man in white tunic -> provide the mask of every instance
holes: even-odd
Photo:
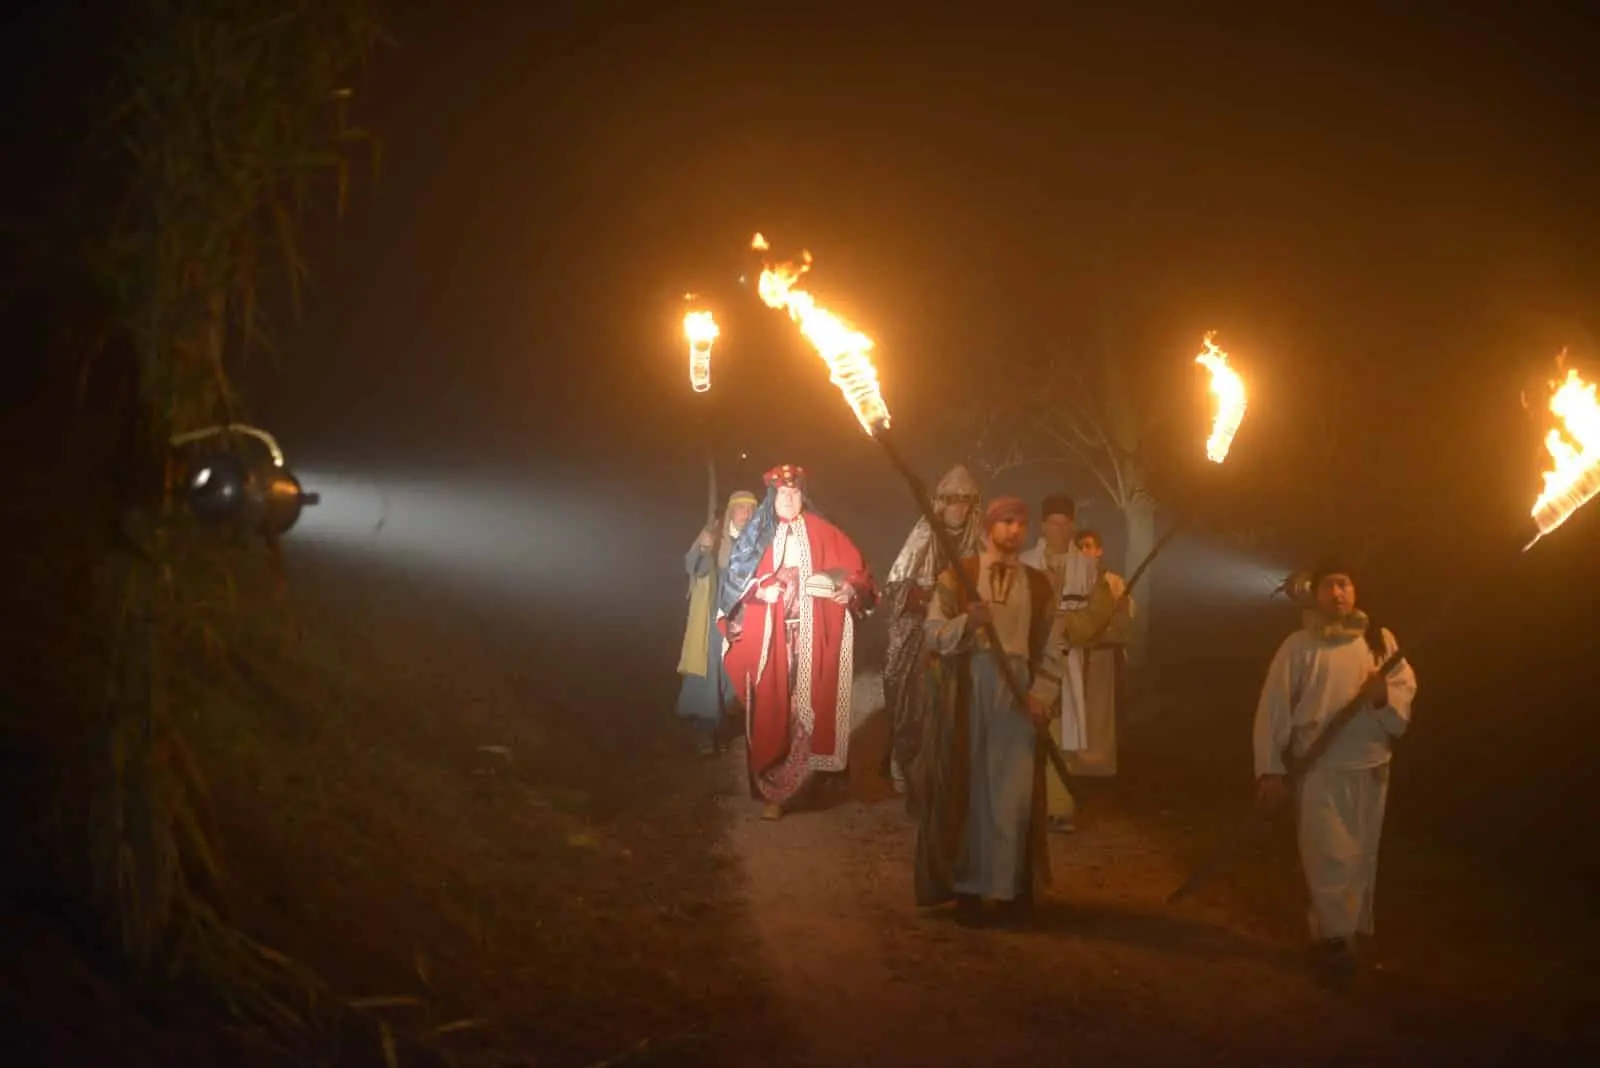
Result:
[[[1392,740],[1406,731],[1416,690],[1415,674],[1403,658],[1386,676],[1376,669],[1398,648],[1394,636],[1356,607],[1356,588],[1348,566],[1331,560],[1316,567],[1311,578],[1317,607],[1306,612],[1305,625],[1281,644],[1268,671],[1255,718],[1254,750],[1259,802],[1269,808],[1288,800],[1285,755],[1290,748],[1301,759],[1333,715],[1359,695],[1367,704],[1330,741],[1319,759],[1301,773],[1298,784],[1298,841],[1310,901],[1309,917],[1311,937],[1330,963],[1345,969],[1354,965],[1354,936],[1372,934],[1377,860],[1389,778]]]
[[[1046,496],[1041,505],[1041,535],[1034,547],[1021,553],[1021,562],[1044,573],[1049,578],[1059,613],[1084,609],[1097,580],[1094,562],[1082,554],[1074,540],[1077,529],[1075,501],[1064,493]],[[1085,650],[1071,646],[1045,667],[1061,680],[1060,695],[1050,717],[1049,731],[1067,759],[1069,769],[1076,775],[1079,769],[1073,765],[1074,759],[1088,744]],[[1066,785],[1053,774],[1047,780],[1046,805],[1050,831],[1070,834],[1075,828],[1077,803]]]
[[[1080,529],[1074,540],[1080,554],[1089,561],[1096,575],[1104,578],[1119,605],[1111,623],[1091,645],[1080,650],[1082,669],[1084,734],[1082,747],[1078,752],[1065,754],[1069,770],[1074,777],[1111,778],[1117,774],[1117,722],[1122,678],[1126,657],[1127,631],[1136,610],[1134,598],[1125,595],[1126,581],[1105,567],[1103,542],[1097,531]]]

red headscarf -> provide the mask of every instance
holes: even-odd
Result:
[[[1027,505],[1020,497],[1011,496],[992,499],[986,509],[984,520],[985,530],[989,529],[999,522],[1012,519],[1026,524],[1029,517]]]

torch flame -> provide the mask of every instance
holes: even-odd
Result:
[[[870,434],[879,426],[888,427],[890,415],[881,395],[876,370],[868,355],[875,345],[872,339],[833,313],[819,306],[811,293],[794,287],[811,265],[811,254],[802,252],[803,262],[764,267],[757,290],[768,307],[785,311],[829,367],[831,380],[841,391],[864,429]],[[752,247],[766,248],[765,240],[758,233]]]
[[[1206,445],[1207,456],[1213,463],[1222,464],[1227,457],[1233,440],[1241,424],[1247,408],[1246,390],[1241,376],[1227,364],[1228,354],[1215,345],[1213,331],[1204,338],[1204,351],[1197,356],[1195,362],[1206,367],[1211,373],[1210,389],[1217,399],[1218,407]]]
[[[1552,459],[1552,468],[1543,473],[1544,490],[1537,499],[1531,513],[1540,531],[1534,541],[1555,530],[1600,491],[1600,404],[1596,397],[1596,384],[1584,382],[1575,369],[1568,369],[1565,380],[1554,384],[1548,408],[1561,420],[1561,426],[1550,430],[1545,439],[1545,446]]]
[[[707,392],[710,388],[710,369],[712,346],[721,332],[710,310],[696,309],[686,312],[683,321],[683,328],[689,347],[689,366],[691,386],[695,392]],[[685,297],[692,300],[692,294]]]

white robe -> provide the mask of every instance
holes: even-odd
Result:
[[[1086,748],[1088,743],[1087,698],[1085,687],[1085,651],[1074,647],[1066,653],[1065,663],[1058,666],[1062,682],[1059,744],[1064,753],[1076,753]],[[1082,553],[1075,544],[1067,550],[1057,612],[1084,607],[1097,581],[1097,571],[1094,561]],[[1046,541],[1041,537],[1035,547],[1020,554],[1021,562],[1046,573],[1054,585],[1056,578],[1046,565]]]
[[[1123,650],[1108,644],[1082,651],[1084,745],[1079,751],[1066,754],[1067,767],[1074,777],[1111,777],[1117,774],[1117,681]],[[1131,596],[1123,598],[1127,583],[1118,575],[1108,571],[1103,573],[1112,595],[1121,600],[1115,620],[1098,641],[1119,644],[1124,643],[1126,623],[1134,617],[1137,605]]]
[[[1347,724],[1298,786],[1298,834],[1301,859],[1310,898],[1309,922],[1312,939],[1343,938],[1372,932],[1378,851],[1387,793],[1392,740],[1404,733],[1409,723],[1417,682],[1410,666],[1403,658],[1388,675],[1388,705],[1364,709]],[[1303,755],[1329,719],[1356,695],[1366,678],[1380,662],[1361,636],[1331,639],[1304,628],[1284,640],[1271,663],[1259,702],[1254,726],[1255,774],[1285,775],[1284,750],[1292,744],[1295,755]],[[1387,657],[1397,649],[1395,638],[1386,629],[1381,632]]]

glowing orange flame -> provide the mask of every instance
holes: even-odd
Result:
[[[758,289],[761,298],[769,307],[786,311],[829,368],[831,380],[841,391],[864,429],[871,435],[876,427],[889,425],[890,415],[881,395],[876,370],[868,355],[875,345],[872,339],[839,317],[818,305],[811,293],[794,287],[811,265],[811,256],[803,251],[803,262],[764,267]],[[766,241],[758,233],[752,245],[757,248],[766,248]]]
[[[1554,383],[1548,409],[1561,420],[1561,426],[1550,430],[1544,441],[1552,460],[1552,468],[1542,474],[1544,489],[1537,499],[1531,513],[1540,531],[1533,542],[1557,528],[1600,491],[1600,404],[1596,397],[1596,384],[1584,382],[1575,369],[1568,369],[1565,379],[1558,385]]]
[[[751,249],[759,251],[767,251],[770,247],[769,243],[759,231],[754,235],[751,245]]]
[[[710,388],[710,369],[712,349],[715,341],[721,333],[711,311],[695,308],[687,312],[683,320],[683,329],[689,348],[689,366],[691,386],[697,392],[707,392]],[[693,300],[693,294],[687,294],[686,299]]]
[[[1247,409],[1246,390],[1241,376],[1228,365],[1228,354],[1215,345],[1213,331],[1204,338],[1204,349],[1194,361],[1206,367],[1211,373],[1210,390],[1217,399],[1218,405],[1206,446],[1207,456],[1212,462],[1220,464],[1224,462]]]

